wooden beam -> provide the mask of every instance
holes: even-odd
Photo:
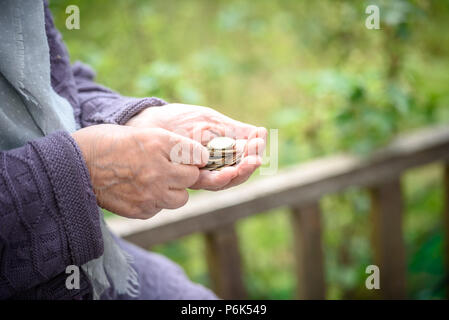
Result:
[[[318,202],[314,202],[305,206],[292,208],[292,223],[294,239],[294,246],[296,262],[298,298],[302,299],[325,299],[325,283],[323,255],[321,236],[321,214]]]
[[[261,212],[284,206],[290,206],[317,200],[326,194],[340,191],[349,186],[371,186],[379,184],[393,176],[399,175],[406,169],[436,161],[449,160],[449,128],[446,127],[422,131],[412,135],[400,138],[368,159],[362,159],[343,155],[322,159],[284,170],[277,175],[263,177],[235,188],[216,193],[210,192],[203,192],[199,195],[192,198],[186,206],[176,210],[164,210],[153,218],[145,221],[128,219],[119,217],[107,219],[107,223],[115,233],[136,244],[144,247],[169,241],[196,232],[203,232],[217,228],[222,225],[231,224],[244,217]]]
[[[213,291],[221,298],[226,299],[245,299],[247,296],[243,280],[239,247],[237,234],[234,225],[227,225],[208,233],[205,235],[206,245],[206,254]]]
[[[372,244],[374,253],[375,263],[380,269],[380,292],[383,298],[388,299],[406,299],[406,257],[402,229],[402,218],[403,206],[401,186],[399,177],[392,179],[371,189],[372,209]]]

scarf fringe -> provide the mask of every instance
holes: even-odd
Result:
[[[134,260],[132,256],[119,247],[105,223],[101,212],[102,217],[100,221],[104,245],[104,254],[100,257],[90,261],[82,266],[91,283],[93,291],[93,296],[94,300],[99,300],[106,291],[111,291],[114,296],[119,295],[125,295],[131,298],[138,298],[140,291],[140,287],[137,273],[133,266]]]

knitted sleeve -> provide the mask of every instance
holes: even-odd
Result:
[[[20,148],[0,152],[0,299],[11,297],[38,285],[50,281],[65,271],[68,265],[80,265],[101,255],[103,250],[98,209],[90,181],[89,174],[79,149],[69,134],[64,132],[58,132],[31,142]]]
[[[105,87],[94,82],[95,72],[88,66],[80,62],[76,62],[73,66],[73,72],[75,79],[78,92],[78,97],[80,112],[80,123],[82,127],[103,123],[118,124],[123,125],[133,116],[145,108],[153,106],[161,106],[167,104],[164,100],[155,97],[139,98],[125,97]]]

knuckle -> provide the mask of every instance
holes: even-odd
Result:
[[[199,178],[200,172],[199,168],[195,167],[192,167],[192,169],[190,173],[187,177],[187,187],[188,187],[194,184],[198,179]]]
[[[145,210],[142,215],[139,216],[139,219],[144,220],[146,220],[152,217],[161,211],[163,209],[158,208],[154,208],[150,210]]]
[[[152,170],[152,172],[148,181],[151,183],[157,182],[162,184],[166,182],[166,178],[167,174],[165,171],[166,170]]]
[[[140,192],[138,195],[138,204],[141,208],[151,204],[152,199],[152,195],[148,192]]]
[[[136,181],[136,183],[138,186],[136,189],[139,194],[143,193],[143,191],[150,180],[151,179],[151,175],[149,173],[145,172],[144,173],[136,175],[135,177]]]
[[[158,149],[162,149],[164,144],[163,143],[159,137],[156,138],[151,140],[150,144],[149,142],[150,151],[153,151]]]
[[[146,219],[150,218],[160,211],[162,210],[156,206],[156,202],[154,198],[150,196],[151,197],[143,197],[136,206],[135,216],[139,219]]]
[[[183,190],[180,196],[177,204],[176,205],[178,208],[183,206],[188,202],[189,196],[188,192],[185,190]]]
[[[128,210],[127,214],[132,217],[135,218],[139,218],[144,215],[144,214],[140,206],[133,206]]]
[[[143,172],[141,173],[143,174],[138,175],[138,183],[140,187],[141,185],[140,191],[147,196],[150,196],[151,192],[147,192],[150,190],[155,191],[152,189],[155,189],[156,183],[160,185],[166,181],[166,176],[167,174],[165,168],[161,166],[157,168],[149,168]]]
[[[176,193],[172,192],[168,192],[164,195],[163,199],[163,203],[167,206],[167,209],[175,209],[179,208],[183,206],[188,202],[189,196],[188,192],[184,189],[185,190],[180,190]]]

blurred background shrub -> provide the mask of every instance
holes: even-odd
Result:
[[[449,122],[449,0],[393,0],[377,1],[323,0],[316,1],[284,0],[275,1],[199,0],[178,1],[168,0],[51,0],[51,6],[57,25],[63,34],[73,60],[81,60],[93,66],[98,72],[98,81],[128,96],[159,96],[169,101],[211,106],[234,118],[260,126],[279,129],[280,166],[286,166],[341,151],[351,152],[364,156],[386,143],[396,134],[424,126]],[[410,298],[442,298],[444,277],[442,255],[442,182],[439,166],[432,166],[409,172],[403,180],[406,201],[405,232],[408,255],[408,290]],[[365,268],[371,261],[369,242],[369,198],[362,190],[352,189],[342,194],[327,196],[323,201],[328,292],[328,298],[369,298],[364,290]],[[244,259],[245,279],[251,298],[286,299],[294,298],[293,259],[288,218],[284,209],[240,221],[238,227]],[[154,248],[181,264],[192,279],[209,285],[200,235],[193,236]],[[65,29],[65,7],[70,4],[78,4],[81,14],[81,30]],[[380,6],[381,30],[365,29],[365,9],[370,3]]]

